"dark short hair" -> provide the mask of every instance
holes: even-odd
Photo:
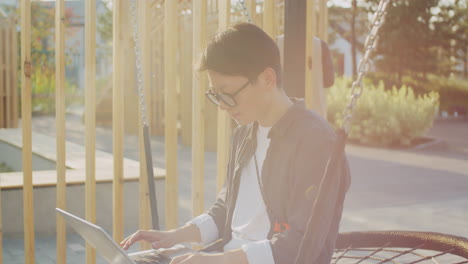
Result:
[[[232,76],[244,76],[253,82],[259,74],[270,66],[276,73],[278,87],[281,87],[282,77],[280,55],[278,47],[272,38],[260,28],[250,23],[238,23],[219,33],[213,37],[202,54],[196,67],[199,72],[209,70]]]

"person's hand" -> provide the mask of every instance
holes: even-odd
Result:
[[[170,263],[171,264],[219,264],[224,263],[224,256],[222,253],[218,254],[209,254],[197,252],[193,253],[191,253],[179,256],[174,258]]]
[[[151,243],[152,247],[155,249],[164,248],[168,248],[173,246],[179,242],[177,238],[175,230],[168,231],[146,230],[138,230],[138,231],[124,239],[119,245],[126,251],[130,246],[136,242],[143,240]]]
[[[130,246],[136,242],[143,240],[151,243],[154,249],[165,248],[169,248],[177,244],[187,242],[201,242],[201,237],[199,229],[195,225],[191,224],[172,230],[168,231],[146,230],[140,230],[131,235],[122,241],[120,245],[124,250],[128,249]]]

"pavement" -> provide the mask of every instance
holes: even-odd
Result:
[[[457,119],[455,120],[436,120],[433,128],[428,131],[427,136],[436,139],[427,144],[418,148],[404,149],[384,149],[350,145],[346,147],[352,175],[352,183],[346,199],[340,231],[395,230],[432,231],[468,237],[468,119]],[[178,144],[179,165],[179,222],[182,224],[191,218],[191,148]],[[207,209],[215,200],[215,192],[216,156],[214,152],[206,152],[205,161],[205,205]],[[3,237],[3,259],[5,263],[23,263],[23,238]],[[55,237],[36,236],[36,263],[55,263]],[[85,253],[83,240],[75,234],[69,234],[67,240],[67,263],[84,263]],[[84,127],[79,117],[71,115],[67,117],[67,140],[84,145]],[[33,118],[33,131],[55,137],[54,117],[38,116]],[[110,128],[98,127],[96,133],[98,150],[112,152],[112,134]],[[152,146],[154,166],[164,167],[164,142],[162,137],[152,137]],[[138,138],[134,135],[125,135],[125,157],[138,160]],[[105,263],[99,257],[97,263]],[[127,235],[134,230],[126,230]]]

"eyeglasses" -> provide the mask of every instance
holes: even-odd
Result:
[[[206,97],[213,103],[218,106],[223,102],[226,105],[230,107],[234,107],[238,104],[237,103],[234,97],[244,89],[250,84],[250,80],[249,80],[235,92],[231,94],[227,93],[214,93],[211,89],[205,93]]]

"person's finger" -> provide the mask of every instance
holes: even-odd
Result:
[[[127,249],[125,248],[128,242],[135,234],[133,234],[129,236],[122,241],[121,240],[120,245],[123,249]]]
[[[143,239],[145,239],[145,234],[147,231],[140,230],[134,233],[134,234],[127,238],[123,245],[123,249],[127,249],[132,245],[137,242]]]
[[[121,247],[122,246],[125,245],[128,240],[131,239],[131,238],[135,233],[127,237],[123,240],[120,242]]]

